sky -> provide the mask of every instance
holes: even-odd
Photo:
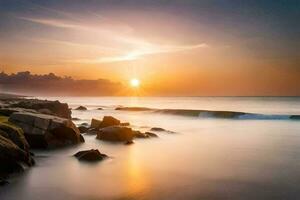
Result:
[[[125,85],[133,78],[140,79],[140,95],[179,96],[300,96],[300,0],[186,0],[43,0],[0,0],[0,71],[7,73],[15,73],[21,71],[29,71],[34,74],[43,74],[54,73],[59,76],[71,76],[75,79],[83,79],[87,80],[104,79]]]

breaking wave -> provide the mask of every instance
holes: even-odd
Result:
[[[204,110],[182,109],[158,109],[143,107],[117,107],[116,110],[127,111],[133,111],[138,112],[145,111],[166,114],[178,115],[183,116],[191,117],[208,118],[220,118],[250,120],[288,120],[292,119],[296,120],[300,120],[300,115],[284,115],[262,114],[252,113],[233,111],[222,111]]]

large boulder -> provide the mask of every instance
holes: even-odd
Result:
[[[13,114],[9,117],[9,121],[13,123],[22,128],[25,136],[29,144],[33,148],[49,148],[60,147],[72,144],[82,143],[83,139],[78,129],[75,125],[70,119],[62,118],[50,115],[32,113],[24,112],[18,112]]]
[[[0,125],[0,135],[10,140],[20,148],[26,151],[30,150],[29,149],[29,145],[24,135],[24,134],[23,130],[19,127],[9,122],[1,122]]]
[[[112,126],[108,127],[100,129],[98,133],[96,138],[101,140],[114,141],[126,141],[132,141],[134,134],[131,128],[120,126]]]
[[[9,174],[23,171],[23,165],[31,166],[35,163],[28,151],[25,151],[20,148],[10,140],[0,135],[0,179],[2,178],[6,178]]]
[[[96,161],[100,161],[107,157],[107,155],[100,153],[101,152],[97,149],[93,149],[89,150],[81,151],[78,152],[74,155],[78,160],[83,161],[93,162]]]
[[[61,103],[58,101],[39,100],[37,99],[20,99],[15,103],[11,104],[10,107],[16,107],[21,108],[32,109],[37,111],[46,113],[46,110],[44,109],[47,109],[47,114],[55,115],[59,117],[71,119],[71,111],[66,103]]]

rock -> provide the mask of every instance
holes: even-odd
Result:
[[[80,137],[80,142],[83,143],[85,142],[85,140],[83,136],[81,134]]]
[[[9,116],[14,113],[17,112],[25,112],[38,113],[37,111],[32,109],[18,108],[0,108],[0,115]]]
[[[80,126],[90,127],[89,126],[89,124],[87,123],[81,123]]]
[[[96,138],[101,140],[114,141],[132,141],[134,134],[131,128],[119,126],[111,126],[109,127],[108,127],[100,129],[98,133]]]
[[[148,138],[150,137],[146,134],[139,131],[133,131],[134,137],[139,138]]]
[[[158,135],[154,133],[150,132],[146,132],[144,133],[150,137],[158,137]]]
[[[82,133],[86,133],[89,129],[88,127],[84,126],[79,126],[78,128],[81,134]]]
[[[36,111],[38,111],[42,109],[47,109],[53,114],[59,117],[70,119],[71,119],[71,111],[66,103],[61,103],[58,101],[39,100],[37,99],[18,99],[16,103],[11,104],[10,107],[16,107],[21,108],[32,109]]]
[[[0,135],[9,139],[20,148],[26,151],[30,150],[29,149],[29,145],[24,135],[24,133],[22,129],[11,123],[7,122],[1,122],[0,125]]]
[[[122,126],[130,126],[130,123],[128,122],[124,122],[119,124]]]
[[[22,128],[25,136],[29,144],[33,148],[49,148],[60,147],[72,144],[77,144],[81,142],[80,133],[78,129],[73,122],[69,119],[52,116],[51,115],[39,114],[23,112],[17,112],[19,113],[14,113],[9,117],[9,121],[13,123]]]
[[[78,160],[83,161],[93,162],[96,161],[100,161],[107,157],[107,155],[103,154],[102,155],[98,149],[92,149],[90,150],[80,151],[78,152],[74,155]]]
[[[10,183],[6,180],[4,180],[0,179],[0,186],[3,186],[8,184]]]
[[[97,135],[99,133],[99,129],[97,128],[89,128],[87,132],[85,132],[85,134],[90,135]]]
[[[74,117],[76,118],[72,118],[73,121],[79,121],[81,119]]]
[[[91,121],[91,126],[89,127],[94,128],[99,128],[102,121],[98,120],[93,118]]]
[[[0,177],[5,177],[9,174],[23,171],[23,165],[32,166],[34,163],[34,161],[30,155],[30,153],[25,151],[20,148],[10,140],[0,135]]]
[[[51,115],[56,115],[48,109],[46,108],[42,108],[44,109],[39,109],[37,110],[39,113]]]
[[[127,141],[123,144],[128,145],[134,144],[134,142],[132,141]]]
[[[153,131],[167,131],[165,129],[157,127],[154,127],[149,130]]]
[[[83,111],[87,110],[87,108],[83,106],[80,106],[78,107],[74,110],[79,110]]]
[[[117,119],[111,116],[104,116],[100,125],[99,128],[103,128],[111,126],[115,126],[120,125],[120,120]]]
[[[300,119],[300,115],[292,115],[288,118],[293,119],[298,119],[296,120]]]

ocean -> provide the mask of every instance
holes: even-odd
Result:
[[[80,145],[56,150],[47,151],[35,150],[37,165],[29,169],[20,176],[14,177],[8,186],[0,188],[0,200],[13,200],[17,199],[28,200],[52,199],[59,200],[128,200],[132,199],[143,200],[179,200],[226,199],[233,200],[300,199],[300,120],[296,118],[300,115],[300,97],[294,97],[50,97],[37,97],[42,99],[57,100],[68,103],[71,108],[75,108],[80,105],[88,107],[87,111],[72,110],[72,117],[80,119],[73,122],[78,125],[85,122],[90,123],[92,118],[102,119],[104,115],[110,115],[119,119],[123,122],[129,122],[134,130],[148,131],[153,127],[160,127],[170,131],[162,132],[156,132],[159,138],[143,139],[136,139],[132,145],[117,144],[97,140],[91,135],[84,135],[86,142]],[[72,155],[81,150],[87,150],[95,147],[110,157],[106,160],[93,164],[79,162]]]

